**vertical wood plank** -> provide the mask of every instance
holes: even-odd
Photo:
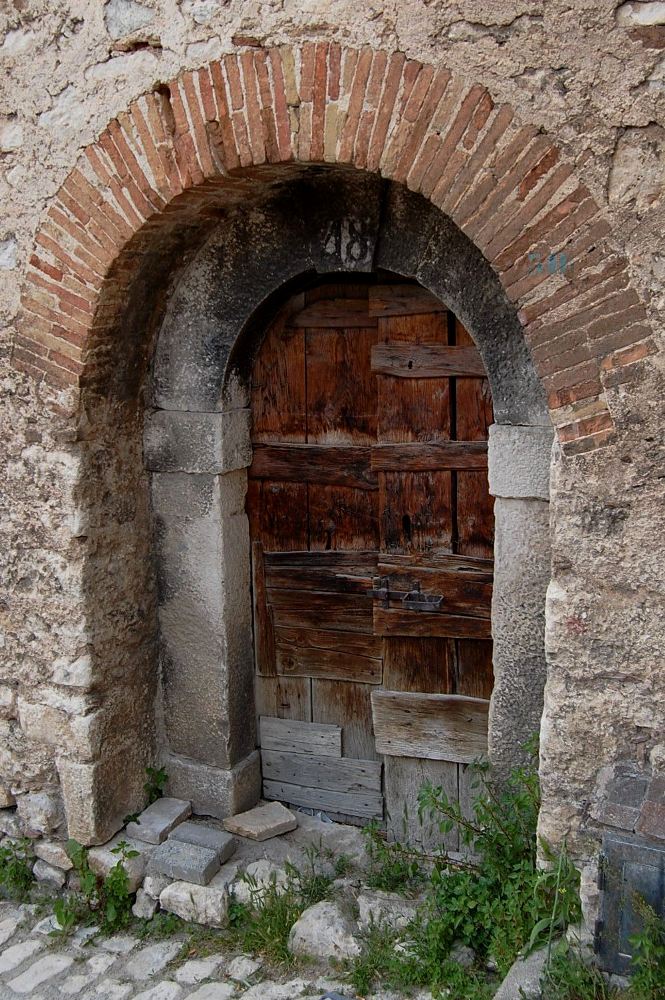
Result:
[[[275,676],[277,672],[276,665],[274,631],[267,600],[263,546],[260,540],[255,540],[252,544],[252,585],[255,662],[257,673],[267,676]]]
[[[413,758],[384,757],[384,787],[387,835],[389,840],[408,843],[427,852],[443,847],[451,851],[459,851],[459,837],[456,829],[444,835],[430,817],[424,817],[421,823],[418,814],[418,794],[426,781],[437,787],[441,787],[451,799],[458,800],[458,765],[454,763]]]
[[[342,747],[343,756],[371,760],[379,759],[375,747],[372,724],[371,693],[373,685],[321,679],[312,679],[312,721],[339,725],[343,728]]]

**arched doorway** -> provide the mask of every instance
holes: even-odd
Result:
[[[469,791],[468,763],[487,748],[487,715],[492,686],[491,608],[494,522],[487,477],[487,438],[492,419],[491,395],[482,359],[469,334],[444,303],[417,283],[387,272],[320,277],[285,303],[269,324],[253,365],[250,383],[252,457],[247,498],[252,548],[254,649],[264,796],[360,823],[386,820],[389,833],[422,842],[428,837],[418,820],[416,795],[425,779],[444,787],[451,798],[465,803]],[[459,846],[453,833],[445,846],[454,851]]]

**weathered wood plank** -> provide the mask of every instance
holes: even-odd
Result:
[[[370,760],[366,761],[349,758],[333,758],[324,756],[296,754],[263,750],[261,754],[263,780],[267,780],[350,793],[373,791],[381,793],[382,782],[381,778],[382,766],[379,761]]]
[[[348,653],[377,659],[382,656],[382,638],[371,633],[343,632],[332,626],[330,628],[322,627],[318,629],[297,628],[279,628],[276,633],[276,641],[283,645],[293,645],[314,650],[329,650],[338,651],[343,650]]]
[[[421,593],[443,597],[440,613],[445,614],[454,613],[476,617],[489,618],[491,613],[492,583],[462,576],[437,568],[429,568],[418,566],[403,568],[386,561],[378,564],[378,575],[382,580],[387,579],[388,591],[409,592],[419,583]]]
[[[302,721],[311,722],[311,679],[306,677],[287,677],[279,675],[272,677],[257,675],[255,679],[255,703],[257,723],[257,728],[260,732],[259,719],[263,716]]]
[[[393,471],[397,472],[478,469],[487,469],[487,443],[483,441],[439,441],[441,442],[390,444],[378,445],[371,447],[371,470],[376,471]]]
[[[327,810],[370,818],[383,818],[383,796],[376,792],[366,792],[348,793],[325,789],[313,788],[295,784],[265,780],[263,784],[263,793],[265,798],[320,810]]]
[[[375,689],[372,685],[325,679],[313,678],[311,682],[312,688],[312,717],[314,721],[342,726],[343,756],[364,760],[378,759],[372,728],[371,692]]]
[[[449,851],[457,851],[459,847],[459,836],[456,827],[447,833],[441,833],[437,823],[429,816],[419,817],[419,806],[418,795],[423,785],[428,781],[435,787],[442,787],[453,803],[458,799],[458,765],[453,762],[405,757],[386,756],[384,760],[384,788],[387,834],[388,840],[404,843],[427,852],[443,848]]]
[[[427,637],[408,637],[394,636],[384,641],[383,672],[383,686],[389,689],[403,691],[415,691],[425,693],[454,693],[455,674],[454,640],[445,640]]]
[[[278,644],[276,648],[276,661],[278,673],[290,676],[304,676],[377,684],[382,683],[382,659],[372,658],[351,654],[345,644],[339,650],[303,648],[296,645]]]
[[[272,621],[267,602],[265,567],[263,547],[260,541],[253,541],[252,546],[252,591],[254,615],[253,621],[254,627],[254,637],[255,661],[257,673],[267,676],[274,676],[277,671],[276,667],[274,635]]]
[[[249,478],[293,481],[297,483],[315,483],[351,487],[357,489],[372,490],[377,489],[377,479],[370,469],[370,451],[369,447],[301,444],[284,445],[255,445],[253,455],[253,460],[249,470]]]
[[[377,317],[434,313],[446,313],[446,308],[436,296],[418,285],[405,283],[403,284],[379,285],[369,288],[369,315]]]
[[[317,755],[337,758],[341,757],[341,726],[328,725],[262,716],[260,720],[260,736],[262,749],[304,754],[312,753]]]
[[[274,589],[269,591],[269,600],[275,628],[290,628],[297,627],[319,629],[327,627],[342,632],[351,632],[372,633],[372,600],[356,594],[319,593],[310,591],[291,591]]]
[[[350,569],[346,573],[336,572],[334,568],[299,568],[278,566],[266,569],[266,582],[271,589],[326,591],[338,593],[361,594],[366,594],[371,590],[373,578],[376,574],[376,566],[363,574],[359,568],[357,574]]]
[[[377,316],[370,316],[368,312],[368,301],[364,298],[328,298],[309,303],[302,310],[291,317],[287,322],[291,327],[300,328],[377,328]]]
[[[460,696],[374,690],[371,695],[374,732],[378,752],[393,756],[423,757],[432,760],[445,760],[467,763],[487,752],[487,726],[489,701]]]
[[[372,349],[371,364],[373,373],[404,379],[422,379],[445,378],[453,376],[484,378],[486,374],[482,358],[475,347],[434,344],[415,344],[408,342],[377,343]]]
[[[376,490],[309,483],[308,487],[309,499],[308,505],[310,524],[310,546],[315,551],[364,549],[371,546],[378,546],[379,531],[378,514],[378,494]]]
[[[418,567],[424,570],[431,569],[460,575],[467,579],[472,579],[484,582],[493,582],[493,559],[459,555],[454,553],[436,552],[415,552],[405,553],[392,553],[388,556],[380,553],[377,564],[388,564],[405,573],[409,567]]]
[[[434,612],[425,612],[392,607],[386,608],[375,604],[373,612],[373,628],[376,635],[396,636],[491,639],[491,620],[486,617],[447,614],[442,611]]]
[[[305,355],[304,331],[285,328],[285,318],[281,315],[270,327],[255,361],[252,374],[251,387],[252,441],[297,441],[304,442],[306,438]]]
[[[308,443],[343,445],[366,445],[376,441],[377,423],[377,381],[371,371],[371,349],[377,343],[378,333],[376,329],[307,329],[306,334],[306,367],[307,439]]]

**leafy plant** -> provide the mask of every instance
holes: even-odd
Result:
[[[377,822],[373,820],[362,830],[365,837],[365,849],[368,857],[369,865],[366,880],[368,886],[379,890],[400,892],[404,893],[423,881],[424,877],[421,855],[415,851],[398,842],[389,843],[384,840]]]
[[[156,768],[149,766],[145,768],[147,779],[144,785],[144,790],[148,800],[148,806],[163,796],[166,784],[168,780],[168,774],[164,768]]]
[[[567,944],[563,944],[553,952],[541,982],[543,1000],[614,1000],[620,996],[617,990],[609,985],[607,980],[599,970],[584,963],[578,953]]]
[[[22,900],[26,898],[34,881],[34,877],[32,869],[33,859],[31,842],[27,837],[16,840],[6,840],[0,847],[0,888],[5,896],[15,900]]]
[[[73,927],[75,923],[89,923],[93,918],[99,921],[102,933],[112,933],[130,923],[133,895],[129,890],[129,879],[125,865],[128,860],[138,856],[138,851],[131,849],[128,843],[122,839],[112,851],[119,859],[103,879],[92,871],[89,864],[87,849],[71,838],[65,847],[79,881],[79,893],[68,898],[61,910],[62,918],[55,912],[61,927]]]
[[[128,843],[122,839],[112,851],[115,855],[119,855],[119,859],[106,876],[101,886],[100,897],[102,916],[102,930],[109,933],[127,925],[131,918],[131,911],[133,896],[129,890],[129,878],[125,866],[125,862],[139,855],[138,851],[131,849]]]
[[[665,1000],[665,920],[659,916],[655,912],[642,897],[637,896],[633,902],[643,922],[643,928],[630,939],[634,950],[632,960],[633,972],[631,990],[636,1000]]]

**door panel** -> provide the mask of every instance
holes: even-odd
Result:
[[[313,724],[340,727],[342,758],[328,787],[310,787],[307,776],[318,774],[316,759],[298,768],[298,751],[276,770],[275,760],[266,758],[265,795],[324,809],[333,817],[355,818],[341,809],[358,805],[357,822],[376,814],[382,787],[388,834],[424,844],[442,840],[417,822],[416,795],[424,777],[430,777],[465,804],[469,795],[466,759],[483,744],[487,702],[492,686],[490,622],[492,579],[493,509],[487,486],[487,431],[492,419],[491,399],[480,356],[468,334],[439,300],[415,283],[365,281],[323,283],[288,303],[268,330],[255,362],[252,383],[252,437],[254,448],[247,499],[252,545],[257,707],[260,715],[291,720],[303,729],[303,747]],[[360,802],[357,786],[343,784],[373,761],[383,762],[384,778],[371,793],[379,798]],[[435,742],[452,749],[445,759],[428,760]],[[421,734],[409,742],[410,720],[420,720]],[[382,747],[388,755],[377,752],[373,704]],[[449,850],[460,846],[453,833],[444,839]]]

